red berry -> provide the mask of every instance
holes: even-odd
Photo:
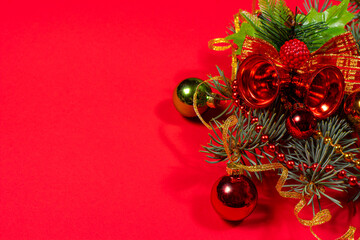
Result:
[[[318,166],[318,163],[314,163],[315,164],[312,164],[311,168],[314,172]],[[317,171],[320,171],[321,170],[320,166]]]
[[[290,68],[295,69],[297,69],[301,67],[310,57],[310,52],[305,43],[297,39],[293,39],[288,41],[280,48],[280,57],[283,63],[284,64]]]
[[[260,120],[256,117],[253,117],[251,120],[251,124],[253,124],[259,121]]]
[[[270,152],[275,152],[276,148],[275,144],[269,144],[268,147]]]
[[[277,156],[278,161],[281,162],[285,161],[285,154],[281,153],[278,153]]]
[[[263,127],[262,125],[257,125],[255,128],[255,130],[258,134],[260,132]]]
[[[325,172],[329,172],[333,170],[334,170],[334,166],[331,165],[327,165],[325,168]]]
[[[308,165],[305,163],[301,163],[303,164],[299,164],[298,167],[301,172],[304,168],[304,172],[305,171],[308,169]]]
[[[265,143],[266,142],[269,140],[269,136],[267,135],[262,135],[261,137],[261,141]]]
[[[240,95],[238,92],[233,92],[232,97],[233,95],[233,99],[238,99]]]
[[[292,160],[290,160],[286,162],[286,165],[288,169],[293,169],[295,165],[294,161]]]
[[[352,186],[356,186],[357,184],[357,178],[354,176],[350,176],[348,180],[349,185]]]
[[[240,99],[237,99],[234,101],[236,106],[240,106],[241,102],[240,103]]]
[[[344,170],[342,170],[338,172],[337,177],[340,179],[342,179],[346,177],[346,171]]]

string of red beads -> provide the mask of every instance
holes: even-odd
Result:
[[[281,163],[285,165],[286,165],[287,168],[291,170],[295,169],[299,171],[304,171],[310,168],[312,171],[316,171],[318,172],[322,170],[322,167],[317,163],[312,164],[310,167],[305,163],[299,163],[297,166],[293,160],[288,160],[287,162],[285,154],[278,151],[276,145],[272,143],[267,144],[269,152],[274,153],[274,157]],[[342,179],[347,178],[349,185],[353,187],[358,186],[360,186],[360,184],[356,176],[347,176],[346,170],[342,170],[337,173],[337,177],[338,179]],[[325,168],[325,172],[329,172],[335,170],[334,166],[328,164]]]

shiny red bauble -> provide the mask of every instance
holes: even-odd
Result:
[[[280,57],[283,63],[290,68],[295,69],[299,68],[302,65],[310,58],[310,52],[308,48],[305,44],[305,43],[297,39],[293,39],[288,41],[281,47],[280,52]]]
[[[211,202],[213,207],[218,214],[224,219],[230,221],[239,221],[244,219],[251,214],[255,207],[256,207],[258,195],[256,187],[252,181],[248,178],[242,175],[238,176],[224,176],[217,180],[212,189],[211,194]]]
[[[286,122],[286,127],[289,134],[295,138],[300,139],[305,139],[311,136],[312,136],[315,131],[317,123],[317,122],[312,112],[307,109],[303,108],[299,108],[294,110],[287,119]]]

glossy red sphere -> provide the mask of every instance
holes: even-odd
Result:
[[[292,169],[294,168],[295,164],[296,163],[292,160],[290,160],[286,162],[286,164],[287,168],[291,170]]]
[[[285,154],[281,153],[278,153],[277,156],[278,161],[281,162],[285,161]]]
[[[350,186],[356,186],[358,184],[357,181],[357,177],[353,176],[350,176],[348,180]]]
[[[342,170],[337,173],[337,177],[340,179],[342,179],[346,177],[346,171],[344,170]]]
[[[315,164],[312,164],[310,168],[314,171],[316,171],[316,168],[318,172],[319,171],[321,170],[321,167],[318,167],[318,163],[313,163]]]
[[[255,207],[257,203],[257,199],[258,195],[257,190],[253,182],[248,178],[242,175],[238,176],[224,176],[217,180],[212,189],[211,194],[211,201],[212,205],[217,213],[224,219],[230,221],[239,221],[244,219],[251,214]]]
[[[301,163],[303,164],[299,164],[298,167],[300,171],[304,170],[305,172],[308,168],[308,165],[305,163]]]
[[[329,172],[333,170],[334,170],[334,166],[331,165],[327,165],[325,168],[325,172]]]
[[[268,144],[269,151],[273,153],[274,151],[275,153],[276,148],[275,144]]]
[[[258,125],[255,127],[255,131],[258,133],[262,130],[263,126],[262,125]]]
[[[267,135],[262,135],[261,137],[261,141],[264,143],[268,141],[269,140],[269,136]]]
[[[251,124],[253,124],[259,121],[258,117],[253,117],[251,120]]]
[[[311,136],[312,136],[315,131],[317,123],[317,122],[313,114],[308,109],[300,108],[296,109],[291,113],[286,122],[286,127],[289,134],[295,138],[300,139],[305,139]]]

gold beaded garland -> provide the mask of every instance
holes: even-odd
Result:
[[[332,139],[329,137],[325,137],[324,140],[325,143],[327,144],[332,142]]]
[[[360,160],[356,160],[355,163],[356,167],[360,167]]]
[[[345,160],[348,162],[351,162],[353,159],[353,154],[351,153],[344,153],[343,155]]]
[[[343,151],[343,147],[339,144],[333,144],[332,139],[331,137],[323,137],[323,136],[320,130],[318,130],[314,133],[313,137],[316,139],[320,139],[322,138],[325,143],[326,144],[330,144],[334,149],[336,153],[340,153],[342,154],[345,161],[355,164],[356,167],[360,169],[360,160],[358,159],[354,160],[354,154],[352,153],[344,153]]]
[[[317,130],[314,134],[314,138],[316,139],[320,139],[324,136],[322,136],[322,132],[318,130],[318,132]]]
[[[337,153],[341,153],[343,149],[341,145],[339,144],[335,144],[334,147],[335,152]]]

